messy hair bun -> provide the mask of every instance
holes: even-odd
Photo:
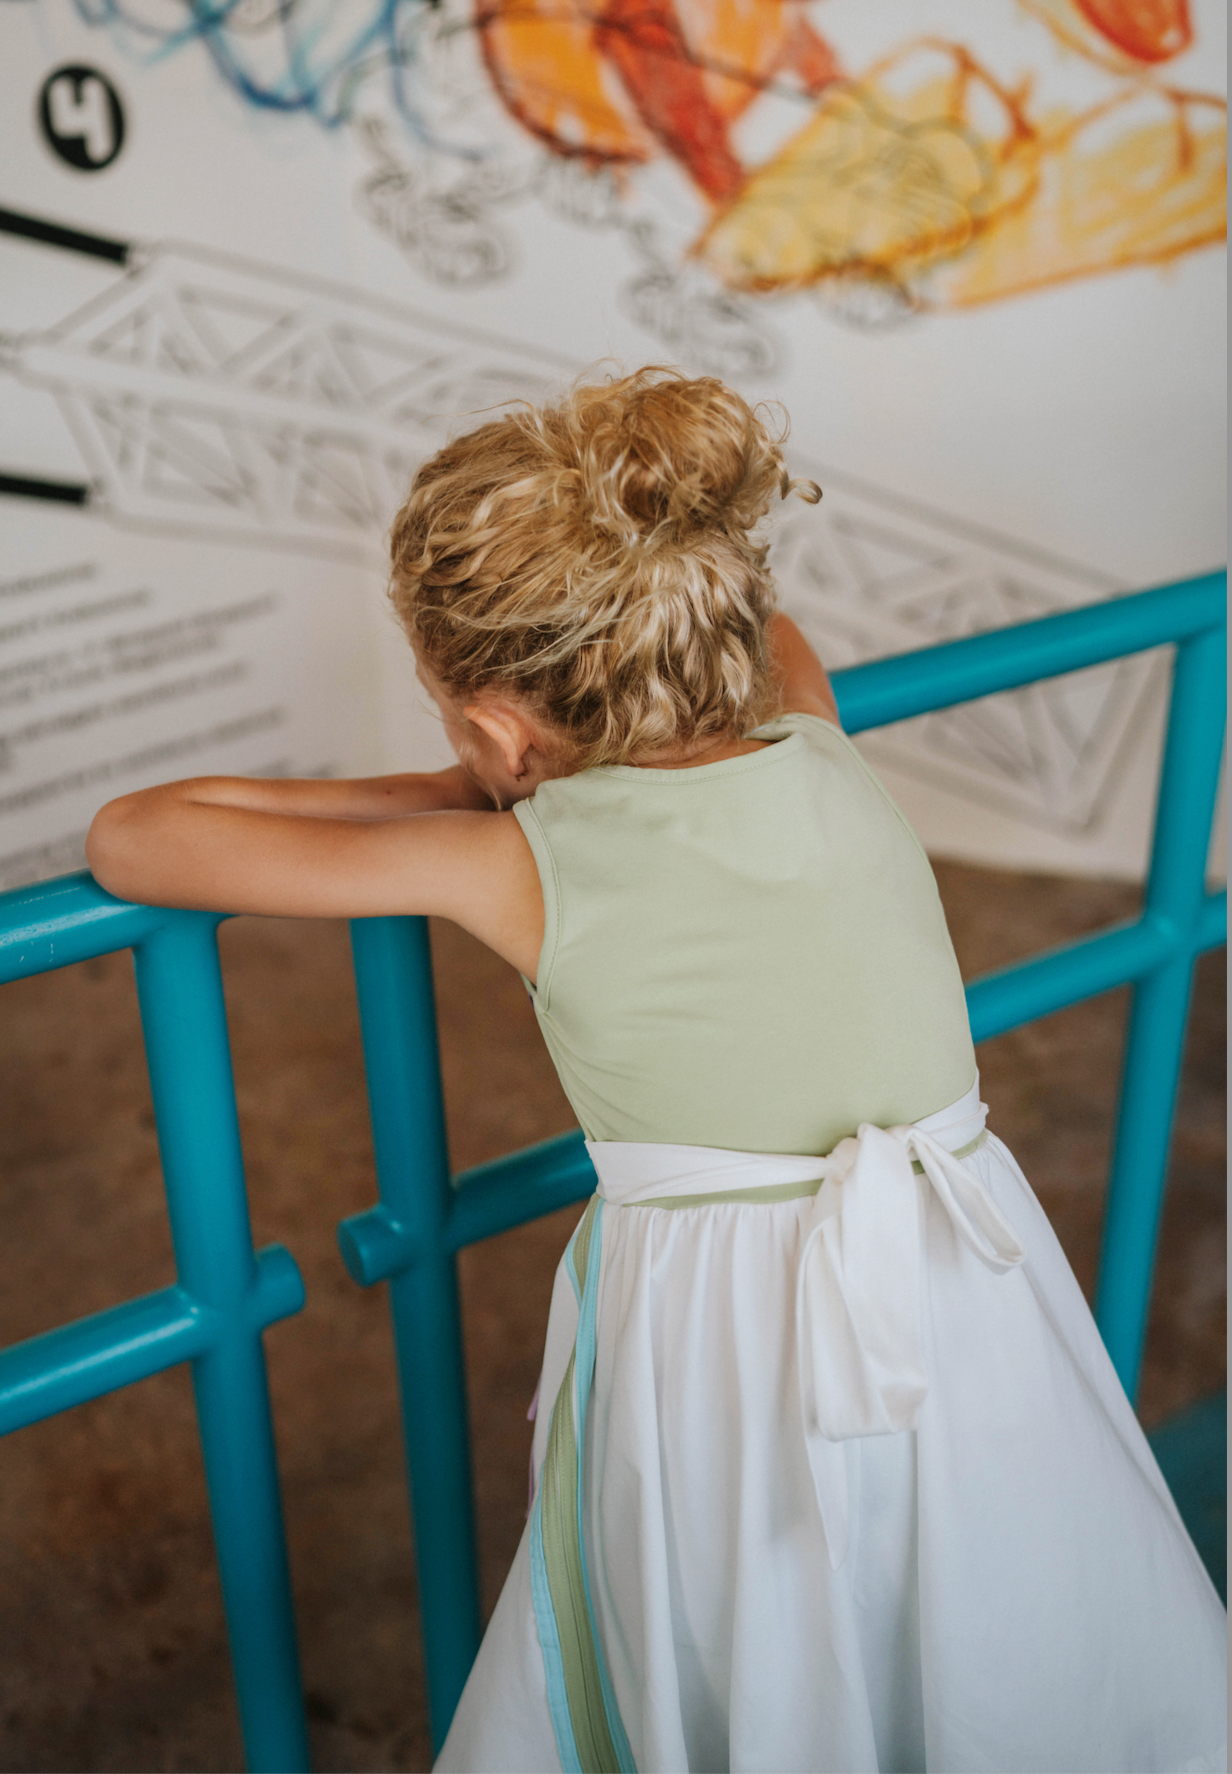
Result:
[[[422,465],[392,529],[392,601],[414,647],[443,686],[458,697],[496,686],[527,701],[559,735],[575,768],[649,759],[667,748],[718,737],[743,737],[774,706],[765,630],[775,602],[765,542],[751,534],[776,494],[820,498],[814,483],[789,480],[777,439],[742,398],[719,381],[652,367],[604,384],[575,386],[560,402],[540,408],[524,405],[451,443]]]

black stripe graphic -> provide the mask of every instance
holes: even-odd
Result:
[[[131,247],[131,243],[85,232],[22,213],[0,207],[0,233],[6,233],[123,265],[127,262]]]
[[[87,484],[62,482],[0,473],[0,496],[4,496],[37,499],[81,506],[87,504],[91,496],[91,487]]]

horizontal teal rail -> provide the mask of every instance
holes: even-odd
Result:
[[[445,1229],[445,1246],[451,1253],[590,1196],[595,1190],[595,1175],[579,1129],[467,1171],[455,1178]],[[432,1248],[429,1241],[417,1248],[415,1234],[382,1204],[344,1220],[339,1229],[340,1244],[348,1271],[362,1286],[389,1279]]]
[[[1072,1004],[1143,978],[1173,956],[1203,952],[1226,942],[1226,891],[1205,895],[1196,930],[1185,932],[1148,913],[1141,920],[1074,942],[987,975],[967,986],[967,1000],[974,1040],[983,1041]]]
[[[177,1284],[0,1352],[0,1433],[186,1361],[191,1361],[248,1762],[255,1771],[305,1769],[307,1754],[261,1333],[304,1301],[298,1270],[285,1250],[252,1251],[215,933],[218,915],[127,906],[80,874],[0,897],[0,981],[17,979],[127,947],[133,951],[178,1273]],[[1226,939],[1226,894],[1205,893],[1203,878],[1224,732],[1225,575],[1220,573],[840,672],[833,680],[845,726],[853,733],[1170,643],[1177,648],[1150,871],[1141,918],[998,970],[967,986],[973,1035],[979,1041],[1123,984],[1134,988],[1096,1305],[1097,1318],[1128,1392],[1136,1386],[1194,956]],[[452,1178],[446,1149],[426,920],[395,918],[355,921],[352,935],[381,1201],[338,1228],[343,1257],[359,1282],[389,1281],[415,1524],[433,1736],[442,1739],[478,1644],[480,1623],[455,1254],[460,1248],[590,1195],[595,1175],[576,1131]]]
[[[1172,643],[1182,643],[1218,629],[1225,621],[1226,573],[1225,569],[1181,582],[905,654],[889,657],[835,673],[833,683],[845,731],[853,734]]]
[[[0,1352],[0,1433],[7,1433],[202,1354],[211,1341],[211,1326],[202,1308],[176,1285],[96,1314]]]
[[[127,904],[108,895],[87,873],[79,873],[0,895],[0,983],[24,978],[136,945],[170,920],[192,915]]]
[[[208,1353],[227,1334],[227,1327],[217,1310],[204,1306],[177,1285],[113,1307],[0,1352],[0,1435]],[[255,1332],[302,1309],[305,1297],[302,1280],[292,1257],[282,1246],[273,1245],[258,1253],[255,1283],[245,1302],[248,1327]]]

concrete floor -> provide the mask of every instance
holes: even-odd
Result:
[[[307,1279],[308,1308],[267,1335],[315,1762],[318,1770],[424,1769],[430,1764],[386,1301],[351,1284],[335,1251],[335,1223],[374,1198],[356,1018],[344,926],[241,920],[224,928],[223,945],[256,1240],[285,1240]],[[242,1766],[187,1372],[175,1371],[21,1432],[5,1442],[0,1470],[0,1768],[11,1770],[233,1769]],[[4,989],[0,1046],[7,1099],[0,1150],[0,1346],[168,1282],[172,1269],[129,959],[118,955]],[[1223,1386],[1225,1341],[1223,955],[1200,966],[1140,1406],[1148,1425]],[[985,1045],[980,1061],[994,1128],[1011,1144],[1044,1202],[1085,1288],[1092,1282],[1125,1008],[1117,993]],[[491,1608],[522,1528],[526,1502],[527,1404],[535,1388],[552,1271],[577,1214],[573,1209],[470,1250],[462,1260],[485,1607]],[[434,932],[450,1136],[458,1169],[572,1125],[516,976],[447,925]],[[941,864],[938,876],[967,976],[1131,913],[1135,895],[1118,885],[1015,876]]]

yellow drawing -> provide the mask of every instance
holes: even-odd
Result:
[[[1225,236],[1226,103],[1135,79],[1090,112],[1032,114],[1028,94],[1006,91],[958,45],[921,40],[875,66],[863,81],[829,88],[805,127],[768,163],[750,174],[737,198],[715,217],[693,250],[729,288],[764,291],[860,278],[895,288],[910,305],[967,305],[1129,265],[1161,262]]]

